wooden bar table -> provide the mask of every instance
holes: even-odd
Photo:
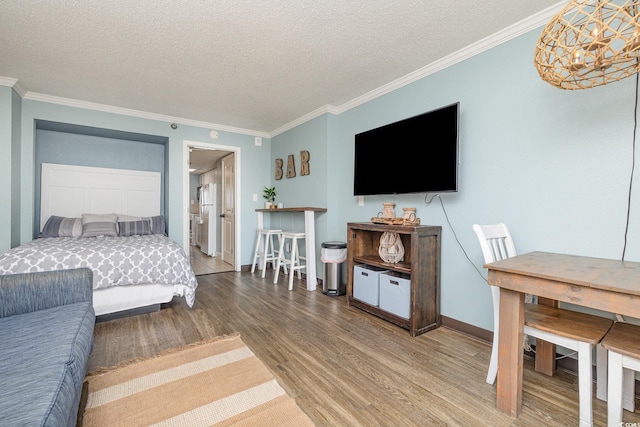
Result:
[[[322,213],[327,211],[327,208],[307,207],[290,207],[286,208],[256,209],[257,215],[258,229],[264,228],[264,213],[282,213],[280,212],[304,213],[305,229],[306,238],[305,239],[306,273],[307,291],[315,291],[317,286],[316,258],[315,235],[315,217],[316,213]]]
[[[524,295],[527,293],[550,299],[623,315],[640,318],[640,263],[542,252],[532,252],[484,265],[488,270],[488,283],[500,287],[500,306],[497,391],[497,409],[514,417],[519,415],[522,403],[523,337],[524,315]]]

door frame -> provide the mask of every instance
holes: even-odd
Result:
[[[201,149],[213,149],[230,152],[234,152],[234,173],[235,195],[234,205],[235,215],[234,224],[235,230],[234,247],[234,271],[240,272],[241,268],[241,233],[239,225],[241,222],[241,198],[240,169],[241,148],[239,147],[208,143],[189,140],[183,140],[182,148],[183,160],[183,170],[182,174],[183,180],[183,213],[184,217],[182,222],[183,232],[183,247],[186,252],[190,251],[189,236],[190,205],[189,188],[189,147]]]

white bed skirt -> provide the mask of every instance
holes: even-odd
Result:
[[[182,290],[180,286],[157,284],[146,284],[142,285],[137,285],[117,286],[101,289],[94,290],[93,297],[93,303],[96,316],[118,312],[146,306],[170,302],[175,295],[182,296]]]

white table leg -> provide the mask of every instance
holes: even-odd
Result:
[[[263,266],[264,260],[266,257],[267,242],[268,238],[266,235],[263,243],[262,252],[263,255],[262,258],[258,264],[258,269],[263,271],[263,275],[264,274],[264,270]],[[259,230],[264,228],[264,219],[263,212],[257,212],[257,229]]]
[[[307,281],[307,291],[315,291],[317,286],[316,261],[315,238],[315,223],[314,219],[315,215],[313,211],[306,210],[304,213],[305,217],[305,230],[306,236],[305,241],[306,259]]]
[[[257,228],[260,229],[264,228],[264,219],[263,212],[259,211],[257,213]]]

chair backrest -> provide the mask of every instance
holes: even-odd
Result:
[[[482,225],[474,224],[473,228],[477,235],[480,243],[484,258],[486,263],[489,263],[512,257],[516,255],[516,250],[512,238],[506,225],[502,223],[490,225]]]

